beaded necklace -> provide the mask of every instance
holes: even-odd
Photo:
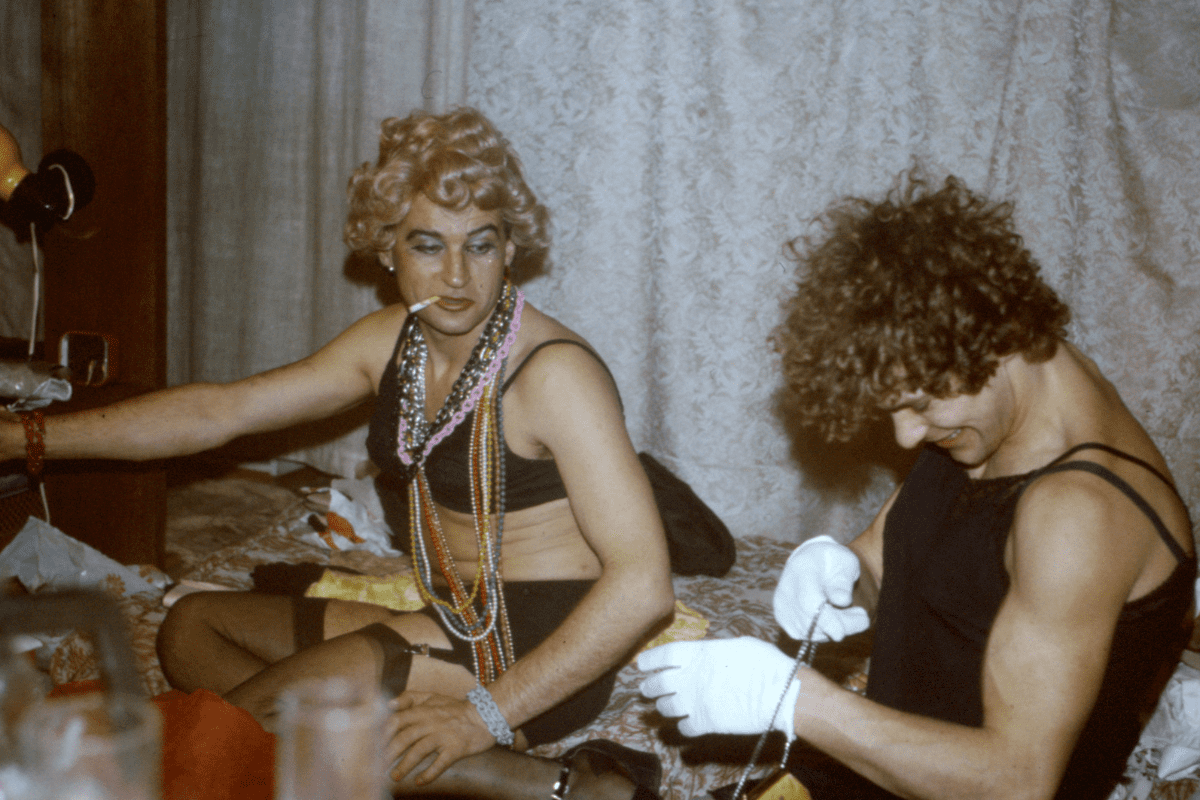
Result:
[[[505,487],[501,390],[507,355],[519,330],[525,295],[506,281],[498,304],[432,424],[425,419],[425,370],[429,352],[414,315],[410,316],[400,337],[398,455],[408,469],[402,477],[409,483],[410,531],[419,592],[424,600],[433,606],[453,636],[472,644],[474,671],[481,684],[493,683],[514,661],[511,631],[505,606],[499,565],[503,528]],[[427,454],[474,410],[469,453],[469,474],[478,558],[472,587],[468,592],[450,553],[428,485],[424,465]],[[426,538],[451,595],[448,602],[432,591],[432,561],[426,547]]]

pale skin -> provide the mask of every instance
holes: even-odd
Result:
[[[503,397],[504,431],[509,448],[525,458],[554,458],[569,497],[506,514],[500,569],[506,581],[591,579],[596,583],[551,637],[519,661],[488,688],[523,749],[519,726],[575,693],[625,658],[674,607],[665,540],[651,490],[627,434],[615,388],[600,364],[578,347],[554,346],[540,350]],[[410,306],[435,294],[443,299],[417,312],[428,345],[427,418],[433,418],[463,367],[500,294],[504,271],[515,253],[499,213],[470,206],[458,211],[443,208],[419,194],[396,232],[396,245],[378,258],[394,270],[403,302],[364,317],[318,352],[298,362],[230,384],[192,384],[154,393],[106,409],[48,417],[45,441],[47,458],[153,459],[201,452],[246,434],[268,431],[342,412],[374,395]],[[291,680],[334,673],[361,682],[378,682],[380,661],[371,643],[352,632],[374,622],[385,622],[411,642],[449,647],[445,634],[427,617],[416,614],[394,616],[378,606],[335,601],[327,608],[324,643],[294,655],[289,604],[280,598],[220,593],[194,596],[212,622],[203,637],[164,648],[168,676],[182,689],[209,688],[249,711],[270,728],[275,697]],[[527,759],[515,768],[531,775],[557,777],[558,766],[501,750],[466,694],[477,682],[463,667],[420,656],[414,658],[407,691],[393,702],[388,753],[396,791],[461,791],[490,776],[474,756],[485,753],[502,762]],[[478,558],[473,517],[438,507],[441,524],[461,576],[470,584]],[[527,303],[509,359],[510,372],[539,342],[552,338],[583,339]],[[0,459],[24,458],[24,434],[19,424],[0,422]],[[549,790],[537,781],[539,797]]]
[[[1149,593],[1168,578],[1178,563],[1141,511],[1102,479],[1079,471],[1041,477],[1027,489],[1018,505],[1004,558],[1011,584],[988,640],[983,667],[983,725],[976,729],[895,711],[838,687],[815,671],[804,670],[794,718],[796,733],[891,792],[910,798],[1049,798],[1054,795],[1079,734],[1097,696],[1117,618],[1125,604]],[[1034,365],[1018,354],[1005,358],[993,379],[977,394],[936,399],[919,393],[904,395],[888,406],[898,442],[905,447],[938,443],[975,478],[1003,477],[1037,469],[1082,442],[1102,442],[1146,461],[1164,474],[1170,474],[1160,453],[1092,362],[1065,342],[1050,361]],[[1185,509],[1175,495],[1148,471],[1098,450],[1084,450],[1071,458],[1100,463],[1126,480],[1153,506],[1184,551],[1191,552],[1192,542]],[[864,567],[857,598],[873,598],[883,578],[884,521],[895,499],[894,493],[873,521],[850,545]]]

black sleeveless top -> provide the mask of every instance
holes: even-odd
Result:
[[[393,531],[407,530],[407,513],[402,524],[392,518],[398,515],[397,498],[384,498],[383,493],[393,494],[404,489],[396,477],[403,469],[397,452],[398,430],[398,342],[388,367],[382,375],[375,407],[368,429],[367,450],[374,464],[381,470],[382,476],[376,481],[387,520]],[[424,464],[431,493],[437,503],[451,510],[466,513],[472,513],[469,477],[469,444],[474,415],[473,409],[455,429],[431,450]],[[513,452],[505,441],[503,445],[505,462],[505,510],[517,511],[566,497],[567,493],[554,459],[527,459]],[[505,393],[537,352],[550,345],[564,343],[578,346],[593,356],[608,371],[607,367],[597,354],[582,343],[568,339],[551,339],[539,343],[507,378],[501,389]]]
[[[982,725],[982,674],[985,646],[998,610],[1010,587],[1003,556],[1016,506],[1025,488],[1038,477],[1060,471],[1079,470],[1095,473],[1122,492],[1144,512],[1180,563],[1168,579],[1149,594],[1125,605],[1118,619],[1107,666],[1095,705],[1076,746],[1056,797],[1105,799],[1120,778],[1141,731],[1140,713],[1154,700],[1148,694],[1180,657],[1187,638],[1185,623],[1193,600],[1197,561],[1180,547],[1151,507],[1121,477],[1090,461],[1062,462],[1080,449],[1101,449],[1143,466],[1174,489],[1169,480],[1141,460],[1099,444],[1081,444],[1045,467],[1023,475],[973,481],[947,454],[931,446],[922,451],[885,521],[883,571],[866,696],[889,707],[970,726]]]

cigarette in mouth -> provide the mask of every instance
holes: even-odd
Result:
[[[440,296],[435,295],[409,306],[407,310],[410,313],[415,313],[440,300]]]

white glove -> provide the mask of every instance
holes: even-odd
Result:
[[[643,695],[656,701],[656,707],[665,717],[684,717],[678,724],[679,731],[688,737],[711,733],[752,734],[771,729],[783,731],[789,739],[794,738],[794,711],[800,688],[799,678],[792,680],[795,662],[774,646],[752,637],[669,643],[643,652],[636,661],[641,671],[663,670],[644,678],[639,689]],[[788,694],[779,705],[786,685]],[[777,707],[780,714],[772,718]]]
[[[853,551],[824,534],[802,543],[788,558],[774,594],[774,614],[777,621],[792,639],[807,638],[814,616],[821,613],[813,634],[813,641],[840,641],[846,636],[864,631],[871,625],[867,611],[860,606],[851,606],[854,585],[860,574],[859,560]]]

